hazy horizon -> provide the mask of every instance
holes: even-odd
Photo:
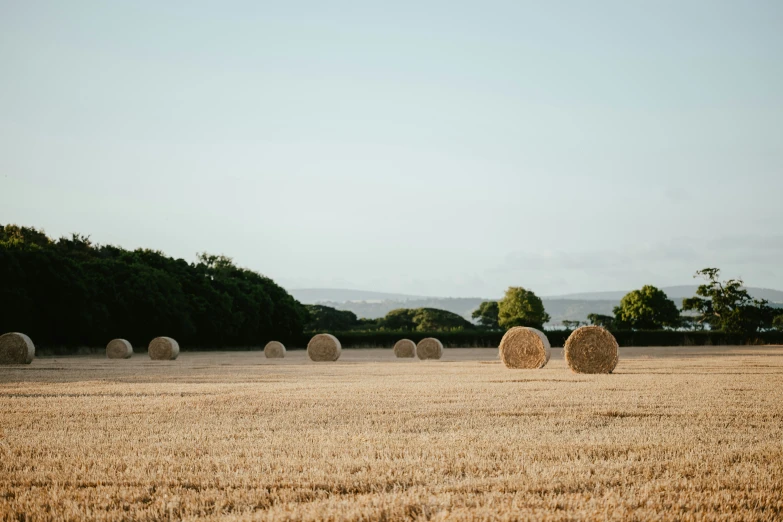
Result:
[[[0,2],[0,223],[34,226],[57,238],[77,231],[98,243],[157,250],[192,262],[200,251],[226,255],[288,288],[345,288],[438,297],[499,296],[509,286],[525,286],[542,295],[698,284],[691,276],[703,267],[720,267],[724,278],[742,277],[748,286],[783,290],[783,61],[783,3],[770,1],[619,2],[400,2],[387,6],[343,2],[213,3]]]

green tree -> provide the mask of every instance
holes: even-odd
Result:
[[[449,311],[432,308],[419,308],[415,309],[396,309],[391,311],[380,321],[380,325],[389,330],[401,330],[434,331],[461,329],[474,327],[471,323],[461,316]]]
[[[389,311],[381,321],[381,325],[388,330],[413,330],[417,327],[414,321],[415,310],[402,308]]]
[[[639,290],[635,290],[625,295],[618,306],[613,309],[616,323],[621,324],[636,330],[657,330],[667,327],[673,328],[680,325],[680,313],[674,302],[661,290],[651,285],[645,285]]]
[[[321,305],[304,305],[310,315],[309,320],[304,328],[309,331],[345,331],[359,325],[359,321],[356,315],[350,311],[338,310],[332,307]]]
[[[707,324],[713,329],[738,334],[747,335],[755,333],[761,328],[766,328],[772,325],[775,310],[769,306],[767,301],[752,298],[743,287],[744,282],[740,279],[730,279],[721,283],[718,279],[721,271],[716,268],[706,268],[698,271],[694,277],[703,277],[708,283],[699,286],[696,291],[697,297],[687,298],[683,301],[683,311],[694,311],[698,313],[697,321],[701,324]]]
[[[499,329],[498,319],[499,321],[499,306],[497,301],[486,301],[481,303],[477,309],[472,312],[472,318],[477,319],[479,324],[484,327],[490,329]]]
[[[778,330],[783,331],[783,314],[774,317],[773,320],[772,324],[774,328]]]
[[[499,303],[499,326],[506,329],[516,326],[525,326],[539,329],[543,329],[543,325],[550,320],[550,316],[546,312],[541,299],[531,291],[521,287],[511,287],[507,289],[504,297]]]
[[[418,331],[433,331],[463,329],[472,328],[473,324],[458,314],[444,310],[432,308],[417,308],[413,317],[414,322]]]
[[[153,336],[172,335],[183,345],[193,344],[216,347],[261,344],[272,339],[294,339],[302,332],[306,310],[282,288],[269,279],[253,271],[237,267],[229,257],[203,254],[193,263],[171,258],[157,251],[145,249],[130,251],[109,245],[103,246],[93,244],[88,236],[76,234],[54,241],[36,229],[0,224],[0,331],[22,331],[29,334],[37,345],[73,347],[83,345],[103,345],[111,336],[128,338],[134,345],[146,345]]]
[[[569,330],[574,330],[580,327],[582,324],[580,321],[576,320],[563,320],[561,321],[564,327]]]

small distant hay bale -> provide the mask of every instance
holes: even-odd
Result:
[[[443,345],[437,338],[425,338],[420,341],[416,347],[416,353],[419,359],[423,360],[430,359],[440,359],[443,354]]]
[[[516,369],[537,369],[542,368],[548,363],[551,353],[551,348],[548,339],[544,333],[536,329],[527,327],[513,327],[504,334],[499,346],[499,355],[506,367]]]
[[[266,358],[284,358],[286,354],[286,350],[284,345],[277,341],[271,341],[265,345],[264,352]]]
[[[395,344],[393,349],[394,353],[397,358],[412,358],[416,357],[416,344],[412,340],[406,339],[401,339]]]
[[[577,373],[598,374],[602,373],[607,374],[612,372],[618,363],[619,355],[619,346],[614,336],[605,328],[598,326],[583,326],[571,333],[564,345],[564,356],[567,363],[573,372]]]
[[[108,359],[124,359],[131,358],[133,354],[132,346],[126,339],[114,339],[109,342],[106,348],[106,354]]]
[[[307,351],[309,358],[313,361],[334,361],[338,360],[341,354],[341,343],[336,337],[330,334],[317,334],[308,342]]]
[[[35,346],[29,337],[23,333],[12,332],[0,335],[0,364],[4,365],[23,364],[30,364],[34,358],[35,354]]]
[[[175,360],[179,354],[180,349],[177,341],[169,337],[157,337],[151,341],[148,348],[148,352],[151,359],[156,360]]]

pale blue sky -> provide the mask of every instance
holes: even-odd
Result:
[[[198,250],[225,254],[289,287],[336,287],[443,296],[498,296],[510,285],[530,287],[541,295],[689,283],[694,270],[714,265],[754,286],[783,287],[783,1],[359,2],[0,1],[0,222],[41,227],[53,237],[80,231],[100,243],[153,248],[193,261]]]

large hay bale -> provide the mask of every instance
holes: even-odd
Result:
[[[277,341],[271,341],[265,345],[264,352],[266,358],[284,358],[286,354],[286,350],[284,345]]]
[[[393,350],[396,357],[401,358],[411,358],[416,357],[416,344],[412,340],[406,339],[400,339],[394,346]]]
[[[583,326],[571,333],[564,345],[564,358],[573,372],[593,374],[600,373],[611,373],[617,365],[619,356],[619,346],[614,336],[605,328],[598,326]]]
[[[0,364],[4,365],[23,364],[30,364],[35,356],[35,348],[33,343],[27,335],[15,332],[0,335]]]
[[[106,354],[108,359],[125,359],[130,358],[133,354],[132,346],[126,339],[114,339],[109,342],[106,348]]]
[[[334,336],[330,334],[317,334],[308,342],[307,351],[309,358],[313,361],[336,361],[341,356],[341,345],[338,339]]]
[[[499,355],[506,367],[517,369],[536,369],[544,367],[550,359],[551,349],[548,339],[544,333],[536,329],[527,327],[513,327],[504,334],[499,346]]]
[[[440,359],[443,354],[443,345],[438,339],[432,338],[424,338],[416,345],[416,353],[420,360],[431,359]]]
[[[156,360],[175,360],[179,354],[179,346],[176,340],[169,337],[157,337],[151,341],[148,348],[148,352],[151,359]]]

